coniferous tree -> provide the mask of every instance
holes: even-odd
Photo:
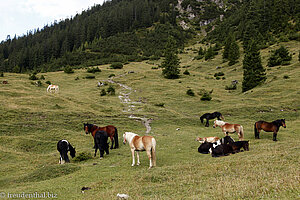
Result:
[[[244,92],[249,90],[259,85],[265,81],[266,77],[265,70],[261,63],[261,59],[260,52],[256,45],[256,41],[251,40],[247,49],[246,50],[243,62],[243,68],[244,72],[243,74],[242,91]]]
[[[236,63],[240,56],[239,47],[236,41],[233,41],[231,45],[230,46],[228,58],[229,62],[229,66],[234,65]]]
[[[180,62],[177,54],[177,50],[174,39],[171,37],[169,37],[165,49],[165,58],[161,65],[162,69],[163,67],[162,74],[165,78],[171,79],[175,79],[179,78],[180,70],[179,71],[179,66]]]

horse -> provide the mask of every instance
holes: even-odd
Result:
[[[108,156],[109,152],[109,146],[107,142],[108,138],[108,136],[106,132],[104,131],[98,131],[95,133],[94,140],[95,148],[95,152],[94,156],[95,158],[98,148],[100,152],[100,159],[102,159],[104,154],[104,150]]]
[[[117,148],[119,148],[118,136],[118,132],[116,127],[112,125],[110,125],[103,127],[99,127],[93,124],[86,123],[86,125],[84,122],[84,130],[86,134],[91,133],[94,138],[97,131],[105,131],[110,138],[112,143],[110,149]]]
[[[254,126],[255,138],[258,139],[259,139],[259,135],[261,130],[263,130],[267,132],[273,132],[273,141],[277,141],[277,134],[281,125],[282,126],[285,128],[286,128],[285,119],[279,119],[269,123],[271,122],[259,121],[255,122]]]
[[[234,142],[233,138],[232,138],[229,136],[224,136],[226,137],[216,140],[211,140],[211,142],[210,142],[207,140],[204,141],[198,148],[198,152],[203,154],[207,154],[210,153],[212,147],[213,148],[215,146],[222,144],[226,144]],[[217,137],[216,137],[214,138],[219,138]]]
[[[53,88],[54,89],[56,93],[56,90],[58,93],[59,89],[59,86],[58,85],[54,85],[50,84],[47,88],[47,92],[51,91],[49,92],[51,92]]]
[[[227,136],[228,136],[228,133],[233,133],[237,132],[238,134],[239,139],[241,142],[244,138],[244,135],[243,126],[239,124],[230,124],[226,122],[219,120],[215,120],[214,123],[213,128],[217,127],[218,126],[222,128],[223,133]]]
[[[198,137],[197,136],[196,141],[200,141],[198,142],[202,143],[206,142],[213,143],[220,139],[219,137],[206,137],[202,138]]]
[[[150,162],[150,166],[149,169],[156,165],[156,140],[151,136],[140,136],[137,134],[130,132],[125,132],[123,135],[123,144],[126,144],[127,140],[131,149],[132,157],[133,160],[132,165],[133,167],[135,164],[135,150],[137,154],[137,165],[140,165],[139,156],[139,151],[146,151],[147,154]]]
[[[71,144],[66,140],[60,140],[59,142],[58,140],[57,147],[58,152],[59,150],[60,156],[59,164],[64,164],[65,162],[69,163],[70,161],[67,154],[69,150],[70,152],[70,154],[72,158],[74,158],[76,153],[75,148],[73,148]]]
[[[222,120],[220,119],[224,120],[224,119],[223,115],[219,112],[216,112],[212,113],[207,113],[203,114],[200,118],[202,124],[204,123],[204,119],[206,119],[206,123],[205,126],[208,127],[209,127],[209,120],[212,119],[217,118],[218,120]]]

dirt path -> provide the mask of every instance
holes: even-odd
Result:
[[[140,117],[135,116],[135,112],[136,112],[140,111],[136,109],[136,105],[139,104],[143,104],[140,102],[136,102],[131,100],[130,97],[131,94],[136,92],[136,90],[134,90],[130,87],[126,85],[119,83],[113,80],[113,78],[112,78],[103,81],[113,84],[116,84],[120,86],[122,89],[118,96],[120,100],[120,101],[125,107],[126,108],[122,111],[129,114],[129,118],[134,119],[141,122],[146,128],[146,132],[147,134],[151,132],[151,123],[153,120],[152,118]],[[125,74],[124,75],[120,75],[120,76],[124,76]]]

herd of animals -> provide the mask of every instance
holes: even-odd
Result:
[[[214,157],[225,156],[243,151],[249,151],[249,141],[245,141],[243,127],[239,124],[232,124],[222,121],[224,118],[220,112],[215,112],[213,113],[206,113],[200,117],[201,122],[204,123],[204,119],[206,119],[205,127],[209,127],[209,120],[217,118],[214,122],[213,128],[220,127],[225,135],[223,138],[215,137],[207,137],[201,138],[199,136],[196,140],[200,142],[201,144],[198,149],[198,153],[209,154],[209,153]],[[95,151],[94,156],[96,156],[98,148],[100,152],[100,159],[103,159],[104,153],[109,154],[109,144],[107,141],[109,137],[112,143],[110,149],[115,149],[119,147],[118,138],[118,129],[114,126],[110,125],[103,127],[99,127],[93,124],[84,123],[84,130],[86,134],[92,133]],[[132,166],[135,166],[135,152],[137,159],[137,165],[140,165],[139,156],[139,151],[146,151],[150,164],[149,168],[156,166],[156,141],[154,137],[150,136],[140,136],[131,132],[125,132],[123,135],[123,143],[128,142],[132,153]],[[273,141],[277,141],[277,136],[280,126],[286,128],[285,119],[279,119],[272,122],[259,121],[255,122],[254,127],[255,138],[259,140],[261,130],[268,132],[273,132]],[[68,152],[70,152],[71,158],[75,157],[75,148],[66,140],[60,140],[57,144],[57,149],[60,153],[60,158],[59,163],[63,164],[70,161],[68,157]],[[233,138],[228,135],[230,133],[237,133],[240,141],[234,141]]]

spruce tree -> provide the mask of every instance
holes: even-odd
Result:
[[[179,66],[180,62],[177,54],[177,50],[175,46],[175,41],[173,38],[169,37],[165,49],[165,58],[161,65],[162,69],[163,67],[162,74],[165,78],[171,79],[175,79],[179,78],[180,70],[179,71]]]
[[[249,43],[248,48],[246,49],[244,58],[243,63],[243,68],[244,72],[243,74],[242,91],[244,92],[249,90],[257,86],[262,83],[266,80],[266,77],[265,70],[261,63],[261,59],[260,52],[256,45],[256,41],[251,40]]]
[[[229,62],[229,66],[234,65],[236,63],[240,56],[239,47],[236,41],[235,42],[234,40],[230,46],[228,57]]]

